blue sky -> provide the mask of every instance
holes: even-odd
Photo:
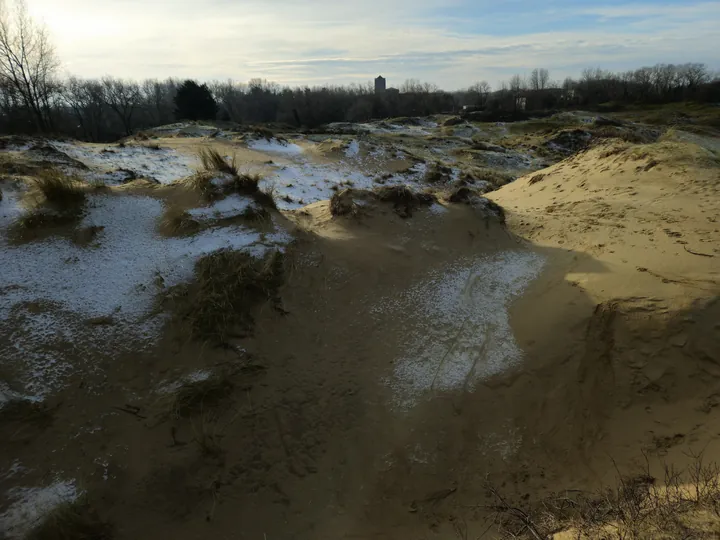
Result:
[[[31,13],[44,21],[51,31],[67,73],[89,77],[109,75],[134,78],[187,77],[243,81],[258,77],[292,85],[364,83],[382,73],[393,86],[410,77],[432,82],[448,90],[465,87],[484,79],[494,86],[514,73],[525,74],[535,67],[548,68],[554,80],[577,74],[586,66],[618,70],[660,63],[705,62],[713,71],[720,68],[720,1],[666,0],[603,1],[567,0],[355,0],[114,0],[27,0]]]

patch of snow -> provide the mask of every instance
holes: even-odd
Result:
[[[38,403],[42,401],[42,396],[38,396],[21,394],[12,390],[8,385],[3,382],[0,382],[0,410],[5,406],[5,404],[12,401],[21,400]]]
[[[449,211],[446,207],[440,204],[436,203],[434,203],[429,207],[429,211],[434,214],[439,215],[445,214]]]
[[[67,143],[54,141],[52,146],[91,168],[99,169],[106,174],[112,170],[125,169],[135,172],[137,176],[153,179],[163,184],[167,184],[179,179],[187,177],[194,173],[195,160],[170,148],[151,149],[141,145],[130,145],[123,147],[111,147],[91,146],[78,143]]]
[[[300,208],[306,205],[323,200],[328,200],[333,194],[333,186],[341,187],[345,186],[360,189],[371,189],[375,187],[374,179],[376,175],[370,172],[365,172],[342,162],[331,164],[320,164],[307,161],[302,161],[282,166],[275,165],[275,174],[267,177],[261,183],[261,188],[266,189],[272,187],[276,193],[276,201],[278,208],[286,210]],[[422,181],[428,166],[423,162],[413,165],[406,173],[398,173],[384,180],[384,185],[396,185]]]
[[[276,203],[280,209],[295,209],[314,202],[329,199],[333,194],[332,186],[350,183],[357,188],[369,188],[374,184],[371,177],[360,171],[337,165],[324,165],[305,162],[275,168],[275,175],[265,179],[260,183],[263,189],[273,187],[276,192]]]
[[[153,128],[149,131],[158,135],[164,136],[197,137],[218,136],[226,138],[230,135],[220,130],[216,126],[195,124],[187,122],[182,122]]]
[[[196,208],[188,210],[188,214],[197,219],[221,219],[241,215],[249,209],[258,207],[256,203],[252,199],[236,194],[232,194],[223,199],[216,202],[210,206],[206,207]]]
[[[388,154],[388,150],[385,146],[378,145],[370,151],[368,155],[372,158],[378,160],[385,158]]]
[[[22,215],[24,211],[20,203],[20,192],[16,189],[10,189],[3,187],[3,198],[0,202],[0,226],[5,227],[14,221]]]
[[[162,382],[157,389],[157,392],[161,394],[169,394],[175,392],[183,386],[182,385],[195,383],[207,380],[212,376],[212,372],[208,370],[196,370],[181,378],[181,379],[170,382]]]
[[[376,315],[389,316],[415,312],[402,348],[407,352],[396,360],[393,376],[386,381],[395,393],[395,405],[401,409],[407,409],[431,392],[467,388],[472,389],[478,381],[504,371],[520,362],[522,354],[515,341],[509,322],[509,303],[539,274],[544,262],[543,258],[533,252],[517,251],[507,251],[474,260],[459,261],[441,271],[434,271],[421,283],[393,298],[382,299],[373,310]]]
[[[77,174],[87,181],[94,181],[102,183],[109,186],[121,185],[128,182],[135,176],[132,171],[124,170],[118,170],[114,171],[101,172],[89,171],[82,171]]]
[[[195,383],[204,381],[210,378],[212,372],[205,370],[196,370],[188,375],[185,380],[189,383]]]
[[[16,459],[10,466],[5,474],[0,478],[5,479],[9,479],[19,475],[28,470],[22,465],[20,461]]]
[[[248,148],[259,151],[295,155],[303,153],[303,148],[295,144],[273,138],[269,140],[265,139],[258,139],[248,142]]]
[[[5,151],[20,152],[25,152],[29,150],[38,143],[34,141],[30,142],[21,144],[11,144],[7,145],[4,149]]]
[[[352,158],[357,157],[360,151],[360,143],[356,140],[352,140],[348,145],[345,150],[345,157]]]
[[[73,502],[78,498],[79,494],[74,481],[58,482],[44,488],[13,488],[7,492],[6,496],[14,501],[4,513],[0,514],[0,530],[5,531],[3,538],[14,539],[24,538],[32,529],[40,523],[42,519],[62,504]]]
[[[229,173],[217,173],[219,175],[209,181],[213,186],[220,187],[224,187],[231,184],[235,181],[235,176]]]
[[[99,226],[103,228],[98,237],[98,246],[91,249],[78,246],[64,238],[54,237],[26,244],[10,245],[5,238],[0,238],[0,317],[5,330],[1,331],[0,354],[4,362],[18,368],[26,391],[42,396],[63,385],[68,375],[78,369],[64,361],[69,351],[74,358],[92,358],[102,354],[109,355],[128,350],[139,350],[153,343],[162,327],[163,316],[148,318],[156,294],[163,288],[192,278],[195,262],[199,257],[223,248],[244,250],[258,257],[271,248],[281,248],[291,240],[286,231],[266,235],[242,226],[208,229],[194,236],[182,238],[164,238],[157,233],[156,224],[163,211],[162,202],[146,196],[95,195],[89,198],[87,213],[79,227]],[[9,198],[0,203],[0,230],[10,224],[18,212],[9,210]],[[219,212],[235,211],[244,201],[231,198]],[[88,320],[110,317],[111,324],[89,324]],[[30,303],[41,305],[42,310],[27,308]]]

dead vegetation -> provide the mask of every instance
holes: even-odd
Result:
[[[493,513],[492,520],[501,538],[517,538],[537,540],[550,539],[563,532],[563,538],[628,540],[637,539],[715,538],[720,530],[720,466],[704,463],[701,455],[696,455],[687,470],[681,472],[670,465],[664,465],[663,479],[650,476],[649,465],[644,472],[630,477],[619,476],[615,487],[592,493],[574,490],[548,497],[538,503],[511,501],[490,484],[487,489],[495,503],[487,506]]]
[[[51,168],[60,165],[67,166],[75,169],[84,170],[88,170],[88,167],[82,162],[71,157],[66,153],[45,142],[40,142],[29,149],[27,152],[31,157],[33,161],[47,168]]]
[[[330,211],[333,216],[342,216],[349,215],[353,216],[358,215],[359,207],[353,199],[353,190],[350,188],[334,193],[330,200]]]
[[[161,306],[170,310],[183,334],[194,340],[219,344],[226,343],[229,338],[242,336],[251,330],[254,323],[253,310],[264,301],[277,301],[277,292],[283,281],[284,259],[282,253],[274,251],[259,259],[245,252],[229,250],[221,250],[202,257],[196,262],[194,279],[191,283],[178,285],[165,291],[161,299]]]
[[[466,121],[462,118],[457,116],[453,116],[448,118],[442,122],[442,126],[447,127],[449,127],[459,125],[464,123]]]
[[[199,156],[203,170],[183,181],[187,187],[199,193],[207,200],[214,200],[231,193],[252,196],[254,200],[264,208],[277,209],[273,190],[264,191],[260,189],[261,175],[247,172],[240,172],[235,156],[228,160],[213,148],[205,148],[200,151]]]
[[[233,176],[238,176],[239,171],[235,155],[229,161],[216,150],[212,148],[202,148],[198,155],[202,166],[205,171],[212,172],[217,172],[229,174]]]
[[[11,237],[18,238],[28,235],[33,236],[28,233],[40,229],[57,227],[74,224],[78,219],[79,216],[75,213],[67,212],[58,212],[51,209],[41,208],[36,208],[26,212],[17,219],[9,228],[8,232]]]
[[[449,167],[439,162],[433,162],[427,169],[424,178],[424,182],[435,184],[446,183],[452,178],[452,169]]]
[[[55,228],[71,227],[81,220],[84,214],[84,206],[87,196],[87,192],[90,186],[79,180],[54,169],[45,169],[38,172],[36,176],[30,179],[32,189],[30,193],[30,199],[34,201],[34,206],[22,214],[8,229],[9,238],[14,242],[22,242],[31,241],[42,236],[45,231],[63,233]]]
[[[51,168],[40,171],[32,181],[33,185],[44,197],[44,201],[55,208],[61,210],[74,209],[83,204],[86,199],[86,190],[83,182],[77,179],[67,175],[56,169]]]
[[[516,177],[513,174],[493,169],[477,167],[468,167],[461,171],[458,181],[462,184],[475,184],[484,182],[488,183],[491,189],[497,189],[515,180]]]
[[[484,192],[467,185],[459,184],[447,194],[447,200],[452,203],[461,204],[466,204],[476,209],[481,211],[484,216],[494,215],[501,224],[506,224],[506,218],[504,209],[499,205],[493,201],[483,196]]]
[[[86,497],[82,497],[75,501],[61,504],[51,512],[27,535],[26,540],[110,540],[114,535],[114,528],[109,522],[101,519],[96,510],[91,506]]]
[[[181,236],[196,234],[201,228],[200,223],[196,220],[185,210],[174,206],[169,206],[164,212],[160,220],[160,229],[162,233],[168,236]]]
[[[204,199],[210,201],[215,200],[221,197],[222,190],[217,181],[217,174],[209,171],[201,171],[193,175],[178,182],[183,185],[188,189],[197,193]]]
[[[424,206],[429,206],[438,201],[437,197],[431,193],[414,191],[410,187],[403,185],[398,186],[384,186],[376,188],[374,192],[377,198],[381,201],[392,203],[395,210],[400,216],[404,218],[411,217],[415,209]]]
[[[29,162],[23,159],[3,153],[0,156],[0,174],[16,176],[30,176],[36,173],[42,167],[35,163]]]
[[[263,138],[267,140],[271,140],[275,136],[272,130],[268,129],[267,127],[261,126],[254,126],[250,128],[250,132],[254,135],[258,137]]]
[[[528,185],[533,185],[536,183],[543,181],[547,175],[543,173],[539,173],[534,175],[528,180]]]
[[[448,198],[449,202],[456,203],[469,203],[476,199],[480,198],[482,196],[482,192],[476,189],[463,185],[461,185],[450,192]]]

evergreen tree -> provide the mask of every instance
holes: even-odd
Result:
[[[207,85],[206,84],[200,85],[196,82],[192,80],[186,80],[178,89],[174,100],[175,104],[175,115],[177,120],[214,120],[217,112],[217,105]]]

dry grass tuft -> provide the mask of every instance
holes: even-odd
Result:
[[[205,171],[201,171],[189,177],[179,181],[183,185],[188,189],[197,193],[207,200],[213,200],[219,198],[222,190],[221,187],[214,182],[217,176],[213,172]]]
[[[237,175],[230,188],[233,191],[242,194],[252,195],[260,191],[259,184],[262,178],[259,174],[242,173]]]
[[[84,216],[84,206],[88,189],[96,189],[79,180],[69,176],[55,169],[44,169],[37,172],[35,177],[31,179],[33,190],[31,196],[34,200],[36,206],[23,214],[9,227],[9,236],[13,242],[33,241],[47,232],[53,233],[60,232],[53,229],[74,225]]]
[[[429,206],[436,202],[437,198],[431,193],[413,191],[409,186],[383,186],[373,190],[379,200],[393,203],[395,210],[402,218],[411,217],[414,210],[419,207],[425,206]]]
[[[219,344],[227,342],[228,338],[248,332],[254,324],[253,309],[262,302],[276,299],[277,292],[283,280],[284,262],[282,253],[275,251],[258,260],[246,252],[222,250],[204,256],[195,263],[195,277],[192,283],[175,286],[164,293],[163,305],[170,308],[181,327],[185,328],[190,338],[198,341]]]
[[[230,174],[234,176],[239,176],[239,171],[235,156],[232,157],[230,161],[228,161],[216,150],[212,148],[202,148],[198,154],[202,166],[205,171],[212,172],[220,172]]]
[[[477,199],[481,197],[482,193],[478,190],[471,188],[467,186],[461,185],[449,193],[448,200],[453,203],[467,203]]]
[[[255,206],[250,206],[241,214],[243,218],[249,221],[253,221],[260,222],[266,221],[270,218],[270,214],[267,209],[263,206]],[[274,200],[271,196],[272,204],[275,205]],[[259,192],[265,195],[267,195],[263,192]]]
[[[452,169],[449,167],[439,162],[433,162],[428,168],[425,174],[424,179],[425,182],[435,184],[448,182],[452,176]]]
[[[616,487],[593,493],[575,491],[562,493],[546,498],[537,505],[523,501],[517,502],[503,496],[492,485],[487,488],[497,503],[487,507],[495,512],[494,520],[501,538],[544,539],[564,531],[563,537],[583,539],[604,538],[628,539],[712,538],[720,527],[720,467],[716,464],[704,464],[701,456],[694,456],[694,461],[686,471],[679,471],[670,465],[665,465],[663,479],[654,478],[647,472],[631,477],[619,477]]]
[[[493,214],[501,224],[505,224],[506,220],[504,209],[499,205],[493,201],[483,196],[483,192],[466,185],[459,185],[449,193],[448,198],[449,202],[456,203],[463,203],[471,206],[474,208],[482,211],[486,218]]]
[[[262,176],[258,174],[246,173],[240,173],[235,158],[229,163],[216,151],[212,149],[202,149],[200,156],[204,170],[182,181],[188,188],[199,193],[208,200],[213,200],[230,193],[235,193],[252,196],[262,207],[276,209],[276,205],[273,190],[262,191],[259,185],[262,180]],[[218,172],[228,176],[218,183]]]
[[[194,234],[200,230],[200,223],[196,220],[186,211],[176,207],[171,206],[166,209],[160,221],[160,229],[166,236],[182,236]]]
[[[274,132],[269,129],[263,126],[253,126],[250,130],[253,134],[257,136],[265,139],[270,140],[275,137]],[[285,139],[280,139],[283,140]]]
[[[329,208],[332,215],[336,216],[350,215],[354,216],[358,214],[359,208],[357,204],[353,199],[353,190],[349,188],[338,192],[334,193],[330,200]]]
[[[275,210],[277,209],[277,205],[275,199],[275,187],[271,187],[264,191],[259,189],[252,195],[256,202],[264,208],[269,208]]]
[[[35,174],[41,167],[39,164],[16,158],[16,157],[4,154],[0,154],[0,174],[4,174],[16,176],[29,176]]]
[[[514,175],[500,171],[486,168],[472,167],[462,170],[459,177],[459,182],[466,184],[473,184],[481,182],[487,182],[494,190],[513,181],[517,178]]]
[[[56,211],[52,209],[39,207],[28,211],[23,214],[8,227],[8,238],[12,244],[20,244],[37,240],[49,234],[62,234],[71,232],[73,226],[81,220],[83,215],[82,208],[63,211]]]
[[[84,204],[86,197],[86,191],[83,183],[55,169],[45,169],[37,173],[36,177],[32,179],[34,185],[43,196],[46,202],[57,209],[74,209]]]
[[[536,183],[543,181],[547,175],[544,173],[538,173],[530,178],[528,181],[528,185],[533,185]]]
[[[48,227],[55,227],[74,223],[78,217],[75,213],[68,213],[70,212],[60,213],[49,209],[37,208],[27,212],[17,219],[10,229],[19,231],[38,229]]]
[[[114,528],[109,522],[102,520],[85,498],[82,497],[76,501],[62,504],[45,517],[39,525],[28,534],[26,540],[110,540],[114,535]]]

